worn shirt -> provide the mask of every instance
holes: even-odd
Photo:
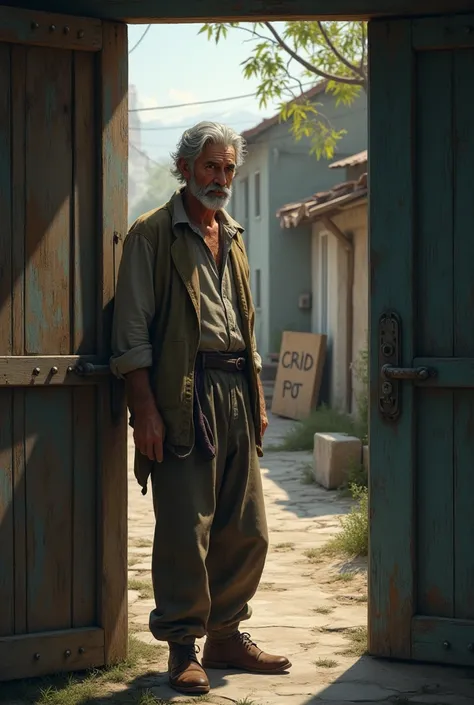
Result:
[[[193,250],[198,271],[201,296],[201,331],[200,350],[236,353],[244,351],[245,345],[241,329],[241,321],[236,290],[229,255],[236,231],[226,219],[224,214],[217,214],[222,240],[223,253],[220,271],[199,229],[191,224],[184,207],[182,198],[179,193],[175,199],[172,226],[184,229],[183,235],[188,238]],[[155,314],[155,304],[153,278],[154,266],[153,250],[148,240],[137,233],[132,233],[128,243],[126,256],[122,259],[121,268],[126,270],[125,277],[131,289],[127,307],[127,319],[116,319],[114,327],[114,354],[111,361],[112,370],[120,377],[140,368],[152,367],[152,347],[149,336],[149,330]],[[263,367],[254,339],[252,352],[258,372]]]

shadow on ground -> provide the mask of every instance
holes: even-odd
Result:
[[[256,705],[295,702],[295,696],[302,705],[351,705],[355,703],[370,703],[374,705],[385,703],[406,703],[412,705],[472,705],[474,701],[474,669],[466,669],[379,660],[364,655],[354,665],[328,685],[294,683],[291,673],[276,677],[255,676],[260,691],[262,679],[268,679],[269,698],[253,700],[246,681],[247,692],[239,692],[238,675],[225,672],[209,671],[212,688],[211,695],[207,702],[221,704],[248,700]],[[180,697],[167,686],[167,673],[151,670],[146,673],[133,678],[125,683],[103,683],[102,693],[88,692],[92,678],[80,674],[64,675],[48,678],[2,684],[0,688],[0,704],[5,705],[113,705],[152,705],[156,703],[177,702],[193,702],[192,698]],[[234,681],[234,691],[231,698],[220,695],[220,690],[228,684],[229,675]],[[71,682],[76,682],[76,693],[71,692]]]

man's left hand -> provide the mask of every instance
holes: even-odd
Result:
[[[268,427],[268,419],[266,415],[262,415],[261,420],[261,431],[262,439]]]

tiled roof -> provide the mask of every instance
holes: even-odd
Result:
[[[358,200],[367,196],[367,173],[365,173],[356,181],[347,181],[336,185],[326,191],[317,193],[310,197],[297,202],[287,204],[278,210],[276,215],[280,220],[280,224],[282,228],[287,228],[296,227],[304,222],[308,223],[317,219],[318,216],[335,210],[353,201]]]
[[[252,142],[252,140],[270,128],[278,124],[280,120],[280,112],[272,117],[264,120],[254,127],[243,132],[242,135],[247,142]],[[326,80],[320,82],[307,91],[303,93],[293,101],[288,101],[292,103],[299,102],[313,98],[326,90],[327,82]]]
[[[342,168],[354,166],[362,164],[367,162],[368,156],[368,150],[363,150],[363,151],[340,160],[333,163],[328,167],[332,169],[337,168]]]

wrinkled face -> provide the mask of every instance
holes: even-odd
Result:
[[[229,203],[232,192],[232,182],[234,177],[236,165],[236,155],[234,147],[216,144],[207,144],[194,163],[192,172],[187,164],[181,168],[191,193],[209,210],[217,210],[225,208]]]

